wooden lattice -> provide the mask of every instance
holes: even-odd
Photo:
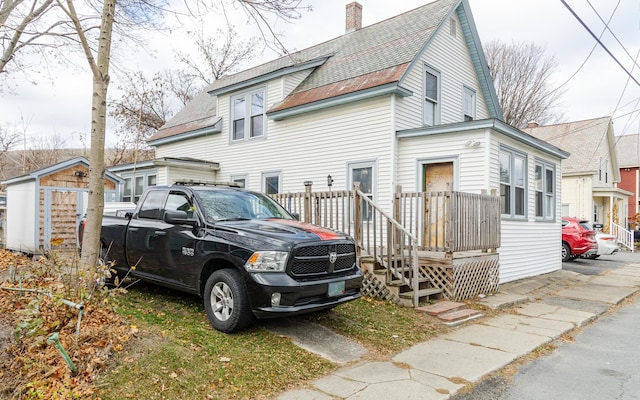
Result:
[[[460,301],[468,299],[480,294],[496,293],[499,289],[499,259],[497,254],[480,257],[476,257],[455,259],[448,265],[441,262],[435,263],[421,263],[420,268],[420,275],[428,278],[432,286],[443,290],[443,295],[448,299],[456,301]]]
[[[362,284],[361,290],[364,295],[369,297],[382,300],[389,301],[395,304],[400,304],[400,299],[391,292],[384,283],[378,279],[375,275],[368,271],[364,271],[364,278]]]

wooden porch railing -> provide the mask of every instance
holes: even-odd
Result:
[[[419,287],[418,260],[420,251],[429,251],[450,253],[464,251],[497,249],[500,245],[500,218],[499,197],[486,195],[450,191],[425,193],[396,193],[392,215],[379,208],[376,204],[358,189],[357,184],[354,190],[340,191],[312,192],[311,186],[307,186],[305,192],[273,194],[273,198],[291,212],[299,215],[300,220],[344,232],[356,239],[358,258],[369,257],[375,264],[385,268],[386,283],[401,283],[411,288],[414,306],[419,304]]]
[[[437,192],[402,192],[398,190],[395,195],[394,210],[394,219],[398,221],[412,233],[418,237],[419,249],[425,251],[433,251],[449,253],[464,251],[497,249],[500,245],[500,205],[498,196],[451,191]]]
[[[419,283],[417,278],[418,258],[417,237],[381,209],[366,195],[361,192],[356,185],[353,191],[312,192],[309,185],[304,193],[275,194],[271,196],[291,212],[299,215],[302,221],[341,231],[353,237],[357,245],[358,258],[370,257],[374,264],[384,266],[386,283],[396,282],[412,287],[414,307],[418,305],[418,295]]]
[[[634,235],[632,231],[628,230],[621,226],[611,221],[610,228],[610,234],[616,237],[619,243],[634,252]]]

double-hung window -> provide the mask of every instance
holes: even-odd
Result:
[[[433,69],[425,66],[424,79],[424,94],[423,117],[423,124],[432,126],[439,123],[440,86],[440,73]]]
[[[476,117],[476,92],[472,89],[465,86],[463,89],[463,119],[465,122],[474,120]]]
[[[265,116],[265,92],[263,88],[259,90],[250,92],[232,98],[232,128],[231,137],[233,141],[237,141],[264,136]]]
[[[503,216],[514,218],[524,218],[526,215],[526,189],[525,185],[526,181],[527,159],[524,154],[507,148],[501,148],[499,157],[500,171],[500,190],[501,212]]]
[[[535,190],[536,192],[535,215],[537,219],[548,220],[555,220],[555,169],[554,165],[543,161],[536,161],[535,170]]]

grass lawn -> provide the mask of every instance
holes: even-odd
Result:
[[[151,285],[137,284],[121,297],[118,310],[139,332],[128,348],[119,353],[114,364],[103,372],[98,384],[98,397],[102,399],[254,399],[269,398],[285,390],[308,383],[333,371],[339,366],[291,343],[289,339],[270,333],[257,320],[248,330],[234,334],[226,334],[216,331],[210,326],[199,298]],[[444,331],[444,327],[433,319],[414,310],[366,298],[362,298],[329,311],[308,315],[309,319],[356,340],[369,349],[369,357],[384,358]]]

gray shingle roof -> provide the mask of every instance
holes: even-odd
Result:
[[[525,128],[521,130],[571,153],[569,158],[563,162],[562,169],[564,174],[589,172],[598,171],[600,159],[615,159],[615,154],[610,154],[611,145],[610,141],[613,137],[613,131],[611,117],[603,117],[594,119],[530,128]]]
[[[620,168],[629,167],[636,167],[640,166],[640,134],[630,134],[626,135],[616,136],[615,140],[616,144],[616,152],[618,159],[618,164]]]
[[[211,116],[215,114],[215,99],[207,92],[222,92],[226,88],[299,65],[303,63],[328,57],[326,61],[316,68],[285,100],[270,111],[284,109],[372,87],[399,81],[408,67],[429,40],[437,28],[461,0],[438,0],[380,22],[343,35],[339,37],[218,80],[212,83],[154,135],[149,140],[151,141],[178,134],[178,130],[185,132],[193,128],[186,125],[195,121],[212,122]]]

